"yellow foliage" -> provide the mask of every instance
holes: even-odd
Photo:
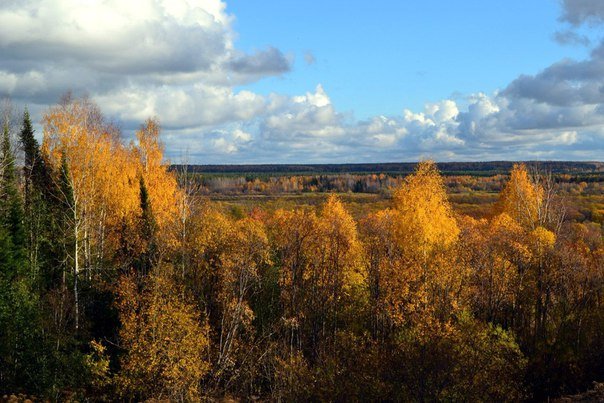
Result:
[[[162,242],[173,246],[176,242],[173,232],[168,230],[178,216],[178,211],[180,200],[184,196],[178,187],[175,175],[168,171],[169,164],[163,162],[163,145],[159,138],[161,130],[158,121],[149,118],[136,134],[139,145],[133,149],[140,163],[140,171],[147,187],[154,218],[159,230],[159,237]]]
[[[494,232],[505,231],[516,234],[521,234],[523,230],[519,223],[506,213],[501,213],[493,218],[490,222],[490,231],[494,233]]]
[[[398,218],[395,237],[400,246],[405,269],[414,271],[418,279],[414,287],[412,300],[416,314],[412,315],[420,322],[425,321],[433,314],[444,320],[458,305],[457,301],[465,272],[465,264],[459,260],[455,248],[460,232],[450,204],[447,199],[445,188],[441,177],[434,162],[427,161],[419,163],[414,173],[406,178],[404,184],[395,192],[394,203]]]
[[[419,280],[420,271],[409,270],[402,259],[402,254],[396,239],[395,227],[399,219],[397,210],[385,209],[369,215],[360,223],[365,235],[364,239],[367,253],[368,279],[368,285],[371,301],[371,307],[374,312],[375,325],[379,327],[392,323],[398,325],[402,325],[415,308],[418,300],[411,296],[411,286]]]
[[[524,232],[520,225],[507,214],[503,213],[489,220],[472,220],[464,219],[464,227],[461,242],[462,253],[466,256],[467,263],[472,269],[470,275],[468,288],[470,299],[475,310],[483,315],[485,320],[492,321],[499,319],[513,307],[518,285],[521,278],[518,272],[518,266],[529,259],[531,255],[530,249],[522,242],[524,238]]]
[[[542,187],[532,182],[529,176],[526,166],[523,164],[515,164],[510,174],[510,179],[506,184],[500,195],[499,206],[500,210],[508,215],[518,222],[521,226],[533,229],[539,219],[539,214],[543,200],[544,192]]]
[[[356,223],[336,195],[331,195],[321,208],[318,217],[313,211],[300,209],[293,211],[277,210],[270,221],[271,239],[275,246],[276,258],[281,268],[280,272],[281,298],[284,310],[283,323],[290,335],[292,342],[299,346],[304,343],[316,353],[335,337],[337,330],[342,324],[354,319],[359,307],[365,302],[366,268],[363,263],[363,251],[357,232]],[[321,334],[320,340],[313,336],[318,330]]]
[[[503,253],[517,262],[523,260],[528,260],[531,256],[531,252],[525,241],[525,232],[518,222],[506,213],[501,213],[492,219],[489,226],[489,238],[498,240],[498,249]]]
[[[464,304],[461,291],[467,272],[467,266],[456,249],[460,230],[447,198],[443,182],[433,161],[419,163],[414,174],[407,177],[394,196],[394,209],[382,211],[368,217],[363,223],[368,244],[369,288],[372,304],[376,305],[375,318],[377,322],[385,321],[397,325],[408,323],[430,326],[440,321],[446,322],[454,311],[462,308]]]
[[[51,108],[43,117],[44,128],[42,150],[55,172],[59,171],[62,159],[66,160],[70,175],[69,179],[75,202],[73,216],[77,226],[82,235],[76,235],[91,245],[84,250],[90,251],[96,247],[106,249],[117,248],[118,237],[117,232],[122,223],[131,223],[139,213],[139,196],[136,160],[128,149],[124,147],[119,138],[119,132],[112,126],[106,123],[98,107],[87,99],[70,99],[60,105]],[[98,254],[101,258],[104,251],[99,249]]]
[[[351,288],[363,284],[366,274],[361,261],[362,246],[358,238],[356,224],[353,218],[346,210],[337,196],[331,195],[322,208],[319,220],[319,230],[321,242],[320,246],[322,255],[328,271],[327,276],[341,277],[335,281],[341,282],[345,292],[350,292]]]
[[[110,368],[109,370],[110,361],[105,346],[93,339],[90,343],[91,352],[85,355],[85,359],[84,359],[86,366],[90,372],[92,379],[92,386],[100,390],[101,390],[110,383]]]
[[[548,230],[543,227],[539,226],[528,235],[533,242],[536,250],[536,255],[540,256],[547,250],[552,249],[556,241],[556,237],[554,233]]]
[[[399,239],[402,244],[424,254],[429,253],[432,249],[440,247],[447,247],[455,243],[459,234],[459,229],[448,201],[444,185],[435,163],[431,161],[426,161],[418,164],[415,172],[406,178],[404,184],[394,193],[394,206],[399,214]]]
[[[194,236],[194,243],[197,247],[197,252],[200,258],[206,258],[210,256],[217,256],[223,253],[224,250],[229,247],[232,239],[232,222],[225,215],[214,209],[211,208],[204,211],[198,216],[193,218],[199,223],[195,223],[199,229]]]
[[[153,275],[148,281],[147,288],[141,293],[133,279],[128,277],[122,278],[118,288],[118,306],[121,324],[120,335],[120,344],[127,351],[121,361],[122,370],[117,380],[117,387],[123,397],[137,397],[139,400],[150,397],[166,396],[179,401],[199,399],[201,378],[210,370],[206,355],[209,343],[207,324],[199,318],[194,305],[185,301],[182,296],[182,290],[169,279]]]
[[[271,237],[271,243],[274,247],[280,264],[279,281],[281,292],[281,298],[287,323],[294,327],[299,326],[298,316],[302,315],[305,302],[304,294],[306,281],[310,280],[310,263],[316,256],[316,239],[318,232],[318,219],[314,211],[299,209],[291,211],[279,209],[272,216],[270,221]]]
[[[261,267],[269,264],[270,260],[267,235],[263,223],[257,220],[250,218],[246,218],[233,223],[232,224],[233,229],[230,233],[229,241],[229,248],[223,251],[221,273],[221,277],[225,287],[223,299],[227,301],[233,300],[239,302],[240,299],[248,297],[247,293],[259,276],[259,271]]]

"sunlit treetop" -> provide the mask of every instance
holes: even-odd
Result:
[[[526,228],[534,228],[539,218],[539,213],[543,199],[543,189],[532,181],[524,164],[515,164],[510,174],[510,178],[501,193],[499,203],[501,211],[507,214],[518,222],[522,226]]]
[[[394,193],[394,206],[399,213],[400,227],[404,240],[409,244],[417,246],[428,251],[439,245],[447,247],[456,241],[460,231],[453,215],[452,209],[447,197],[445,187],[436,165],[432,160],[419,163],[414,173],[406,178],[404,184]]]

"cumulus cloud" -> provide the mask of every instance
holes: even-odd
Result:
[[[365,121],[354,121],[335,111],[331,103],[316,102],[317,98],[328,98],[321,86],[316,91],[300,97],[274,100],[274,112],[262,117],[254,143],[263,150],[271,150],[273,155],[278,154],[281,161],[329,162],[335,159],[342,161],[394,161],[433,158],[440,160],[546,159],[601,159],[604,137],[601,128],[604,122],[598,105],[557,106],[500,93],[489,95],[479,93],[465,98],[462,106],[450,99],[426,105],[422,112],[405,110],[398,116],[378,116]],[[256,155],[258,161],[266,161],[267,152]]]
[[[323,88],[319,83],[314,93],[309,92],[305,95],[286,98],[274,96],[270,105],[268,114],[263,117],[261,124],[262,137],[266,140],[287,141],[300,147],[302,142],[309,142],[309,146],[313,147],[310,139],[317,139],[324,138],[335,142],[337,137],[343,135],[342,118],[335,110]]]
[[[554,105],[566,106],[601,103],[604,99],[604,60],[601,46],[593,51],[590,59],[578,62],[568,59],[556,63],[534,76],[523,75],[516,79],[505,89],[504,94],[509,96],[523,98]]]
[[[157,87],[127,86],[104,95],[99,95],[95,97],[108,115],[117,117],[129,127],[134,127],[148,116],[156,116],[161,119],[163,127],[167,129],[179,129],[196,126],[201,127],[210,127],[235,121],[252,119],[265,110],[265,101],[263,97],[249,91],[242,91],[236,92],[230,87],[196,84],[189,86],[169,86],[165,85]]]
[[[211,124],[226,118],[230,114],[245,118],[250,102],[248,93],[233,94],[232,87],[270,76],[283,74],[291,69],[292,60],[273,47],[246,54],[233,46],[232,16],[225,12],[225,3],[219,0],[138,0],[128,1],[28,0],[24,1],[3,1],[0,5],[0,92],[17,100],[47,104],[54,101],[68,89],[78,93],[89,93],[110,109],[120,102],[121,110],[136,109],[137,113],[129,113],[125,120],[137,119],[141,113],[153,113],[162,116],[166,106],[171,120],[178,106],[183,106],[180,118],[191,120],[184,112],[198,116],[196,124]],[[229,110],[216,111],[218,103]],[[123,101],[109,101],[119,96]],[[167,98],[177,104],[168,105]]]
[[[563,13],[560,20],[566,21],[576,26],[586,23],[591,24],[598,24],[604,21],[604,3],[599,0],[563,0]]]
[[[271,76],[287,74],[294,64],[294,57],[272,46],[245,53],[234,45],[233,17],[227,13],[222,0],[89,0],[3,0],[0,5],[0,92],[29,105],[32,112],[37,113],[67,90],[89,94],[108,115],[119,120],[127,133],[151,115],[162,121],[168,154],[176,160],[185,150],[193,163],[359,162],[415,160],[428,157],[440,160],[479,160],[549,158],[558,159],[600,159],[604,152],[604,45],[595,46],[587,60],[562,60],[533,75],[521,75],[500,91],[492,94],[480,93],[428,103],[422,111],[403,110],[394,116],[379,115],[362,120],[337,110],[329,95],[329,87],[319,84],[304,94],[289,96],[274,93],[265,95],[239,89],[242,85]],[[600,24],[604,19],[604,7],[599,0],[564,0],[562,20],[569,29],[559,31],[554,38],[561,43],[587,46],[590,40],[576,30],[578,26]],[[309,65],[315,62],[314,54],[307,52],[303,60]]]
[[[16,72],[27,70],[30,62],[48,59],[59,65],[69,62],[88,67],[96,71],[135,75],[153,72],[186,72],[209,68],[218,59],[224,58],[232,47],[229,32],[230,18],[224,12],[224,6],[218,2],[209,0],[200,2],[198,7],[187,6],[187,2],[137,1],[124,2],[115,0],[84,2],[72,0],[48,1],[4,2],[0,10],[0,43],[3,53],[3,67]]]
[[[551,65],[534,75],[522,75],[513,81],[495,97],[500,109],[492,120],[491,129],[484,127],[479,130],[484,134],[493,129],[495,133],[507,131],[514,134],[512,138],[517,146],[526,147],[532,144],[545,155],[557,157],[563,156],[599,159],[604,155],[604,139],[601,128],[604,123],[604,43],[600,43],[592,49],[589,57],[584,60],[565,59]],[[594,25],[604,22],[604,4],[600,1],[578,0],[564,0],[562,19],[576,28],[583,24]],[[569,30],[569,36],[578,35],[575,31]]]

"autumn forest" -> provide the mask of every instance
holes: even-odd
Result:
[[[67,97],[45,112],[37,134],[26,109],[4,120],[0,165],[0,395],[19,394],[54,401],[236,400],[297,401],[538,401],[584,392],[604,380],[604,247],[601,208],[584,213],[569,195],[591,189],[593,195],[602,196],[601,183],[577,184],[561,176],[520,163],[494,179],[454,179],[471,194],[489,191],[493,201],[476,214],[453,207],[450,179],[443,176],[433,161],[420,162],[410,174],[394,178],[379,175],[356,177],[347,186],[342,177],[245,181],[222,179],[170,168],[162,147],[160,122],[151,118],[142,124],[134,139],[128,141],[88,98]],[[317,204],[292,203],[268,207],[260,203],[234,208],[207,195],[226,185],[234,193],[290,190],[320,193]],[[381,204],[351,208],[345,199],[350,192],[379,194]]]

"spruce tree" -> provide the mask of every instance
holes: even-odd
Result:
[[[43,157],[39,144],[35,137],[29,113],[26,109],[23,115],[22,125],[19,137],[24,154],[23,178],[25,223],[25,241],[30,269],[38,280],[38,286],[47,290],[57,285],[61,278],[61,266],[63,259],[60,225],[62,219],[58,214],[61,208],[51,167]]]
[[[20,139],[24,154],[25,193],[39,193],[47,203],[56,204],[56,187],[54,182],[52,169],[46,161],[42,154],[39,144],[35,137],[29,113],[26,108],[23,117],[23,121],[20,135]]]
[[[39,299],[32,286],[35,280],[35,276],[26,258],[27,245],[24,225],[25,217],[15,164],[15,156],[12,150],[8,125],[4,124],[0,147],[1,151],[2,171],[0,177],[0,322],[2,330],[0,332],[0,384],[3,388],[19,389],[24,388],[35,392],[43,381],[41,364],[44,354],[41,350],[40,336],[41,336]],[[4,389],[4,393],[10,389]]]
[[[2,144],[2,155],[3,167],[1,183],[2,195],[0,200],[1,220],[2,224],[8,231],[12,240],[14,259],[19,260],[23,257],[25,245],[25,236],[23,224],[24,218],[23,207],[21,197],[19,191],[19,187],[15,170],[15,157],[11,149],[9,128],[7,124],[4,125]]]
[[[140,229],[140,235],[143,242],[146,246],[140,258],[138,270],[144,275],[148,274],[155,260],[157,251],[156,239],[156,224],[151,205],[147,188],[143,177],[141,175],[139,184],[140,188],[140,206],[141,210]]]

